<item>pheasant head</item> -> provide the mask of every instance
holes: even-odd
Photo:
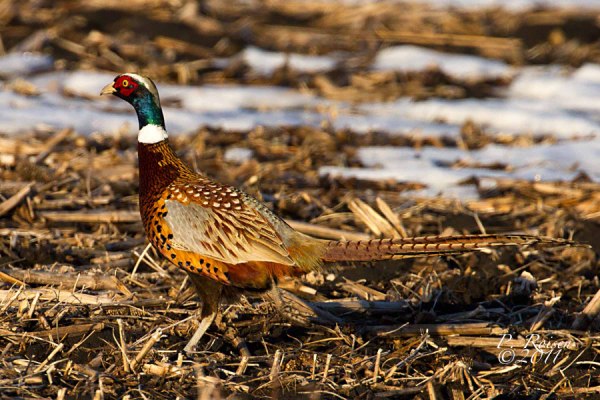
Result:
[[[142,143],[156,143],[165,140],[167,137],[162,109],[160,103],[158,91],[154,83],[148,78],[132,73],[126,73],[117,76],[111,84],[109,84],[102,89],[101,94],[112,94],[126,101],[134,107],[138,117],[140,132],[139,130],[138,141]]]
[[[138,143],[140,207],[142,219],[147,230],[152,216],[150,211],[155,209],[155,201],[162,196],[166,188],[180,177],[190,175],[191,171],[175,154],[169,145],[158,91],[154,83],[149,78],[132,73],[124,73],[116,77],[113,82],[103,88],[100,94],[111,94],[124,100],[133,106],[136,112],[139,123]]]

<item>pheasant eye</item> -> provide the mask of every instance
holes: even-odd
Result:
[[[124,80],[123,80],[121,84],[123,88],[124,87],[128,87],[129,83],[130,82],[126,79]]]

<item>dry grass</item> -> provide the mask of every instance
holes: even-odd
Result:
[[[196,299],[183,273],[148,249],[137,214],[134,138],[102,137],[87,138],[59,132],[15,139],[4,138],[2,152],[15,154],[14,161],[3,167],[2,178],[5,214],[0,221],[4,289],[0,291],[2,393],[27,397],[34,393],[44,396],[115,397],[187,398],[214,393],[290,398],[308,393],[325,398],[397,397],[403,395],[435,398],[490,397],[502,393],[554,393],[578,398],[598,392],[596,355],[599,349],[597,310],[590,301],[600,287],[594,251],[585,248],[509,249],[454,258],[391,262],[374,266],[353,266],[317,274],[284,285],[289,292],[272,293],[266,298],[254,295],[229,308],[193,358],[180,353],[195,324]],[[304,229],[303,221],[313,221],[312,235],[362,237],[376,233],[417,235],[426,234],[517,230],[593,242],[598,235],[598,185],[591,183],[555,183],[499,182],[494,192],[482,192],[483,200],[462,205],[442,199],[411,199],[401,194],[409,185],[387,183],[377,191],[361,182],[324,179],[313,175],[319,163],[340,163],[348,157],[349,144],[326,137],[332,151],[317,159],[310,157],[311,147],[327,136],[317,129],[300,128],[283,131],[258,129],[235,142],[256,150],[257,158],[237,166],[221,160],[231,132],[212,131],[175,139],[175,145],[186,160],[219,179],[255,192],[261,186],[263,196],[276,211]],[[534,349],[543,340],[555,347],[564,342],[568,348]],[[264,138],[276,134],[280,139],[277,144]],[[587,304],[590,318],[580,313]],[[277,152],[293,155],[272,157]]]

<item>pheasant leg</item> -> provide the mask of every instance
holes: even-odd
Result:
[[[189,341],[184,348],[184,352],[188,354],[194,352],[198,343],[201,339],[208,329],[212,324],[216,316],[217,312],[215,311],[206,316],[203,316],[198,327],[192,337]]]
[[[211,326],[219,310],[219,306],[221,298],[222,290],[223,286],[219,283],[209,278],[203,276],[190,273],[189,276],[194,285],[198,295],[202,301],[202,309],[200,315],[201,319],[200,324],[190,340],[185,346],[184,351],[189,354],[195,350],[197,345],[210,326]]]

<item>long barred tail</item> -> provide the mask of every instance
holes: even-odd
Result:
[[[504,235],[483,234],[479,235],[437,236],[412,237],[399,239],[381,239],[354,241],[332,241],[328,242],[325,252],[321,258],[323,262],[358,261],[370,261],[407,258],[425,256],[447,255],[475,251],[483,248],[524,245],[537,245],[548,246],[569,245],[574,243],[567,240],[524,235]]]

